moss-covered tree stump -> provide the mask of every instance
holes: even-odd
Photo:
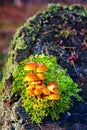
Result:
[[[87,99],[87,11],[82,7],[77,5],[73,5],[69,7],[67,6],[63,6],[57,5],[51,4],[53,5],[49,5],[48,10],[44,12],[40,13],[33,17],[28,19],[23,26],[20,27],[15,34],[10,44],[10,47],[8,55],[8,59],[4,69],[2,82],[1,86],[3,87],[3,110],[1,118],[2,123],[1,121],[2,130],[74,130],[72,129],[79,130],[86,130],[87,128],[87,107],[86,103]],[[14,81],[13,74],[15,70],[19,63],[31,55],[36,55],[40,54],[43,53],[48,56],[52,55],[56,57],[57,59],[58,64],[63,68],[67,70],[67,74],[71,77],[73,81],[77,83],[79,88],[82,90],[79,94],[82,96],[83,101],[79,102],[74,99],[73,98],[74,103],[74,107],[72,107],[69,111],[62,115],[61,116],[60,120],[56,121],[52,121],[49,116],[43,120],[42,124],[39,126],[34,123],[31,122],[29,114],[27,114],[21,104],[21,98],[19,92],[15,93],[17,94],[12,95],[11,91],[12,89],[12,82]]]

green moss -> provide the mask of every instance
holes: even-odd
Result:
[[[71,100],[71,96],[73,96],[79,100],[81,99],[79,95],[78,96],[79,89],[77,88],[77,84],[73,82],[73,81],[70,77],[66,75],[66,71],[61,68],[57,63],[57,61],[55,57],[51,56],[46,56],[43,54],[42,54],[35,56],[31,56],[27,59],[26,59],[22,62],[20,62],[18,66],[15,70],[13,74],[14,80],[12,86],[12,93],[15,93],[19,91],[20,94],[22,98],[22,104],[25,109],[31,116],[31,120],[34,122],[39,123],[37,124],[41,123],[42,119],[47,116],[50,115],[53,120],[55,119],[59,119],[60,112],[61,113],[63,113],[67,111],[73,104]],[[40,63],[38,64],[43,64],[47,66],[48,68],[48,69],[45,73],[46,77],[45,81],[45,85],[47,85],[49,81],[54,81],[58,83],[58,87],[60,90],[60,99],[54,102],[53,102],[50,100],[42,98],[39,105],[38,103],[38,99],[30,96],[27,92],[27,90],[30,88],[26,87],[25,86],[24,78],[29,72],[30,71],[25,71],[24,68],[25,65],[30,62],[30,61]]]
[[[69,8],[71,12],[81,16],[87,16],[87,10],[78,4],[79,5],[74,4],[69,7]]]
[[[62,6],[59,4],[55,4],[57,5],[53,4],[49,4],[48,7],[48,11],[51,12],[57,12],[59,8],[60,9]]]

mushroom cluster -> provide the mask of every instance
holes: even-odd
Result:
[[[54,101],[58,100],[60,98],[58,86],[57,82],[53,81],[50,82],[46,85],[45,86],[44,80],[46,79],[46,75],[43,73],[48,70],[47,66],[43,65],[43,64],[41,65],[35,62],[31,62],[29,63],[24,66],[24,70],[29,71],[29,73],[24,77],[24,81],[27,82],[26,87],[27,85],[29,89],[27,90],[29,95],[32,97],[34,97],[38,99],[39,102],[42,98],[43,98]]]

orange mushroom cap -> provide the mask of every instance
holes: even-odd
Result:
[[[31,63],[25,65],[24,68],[24,70],[34,70],[38,67],[37,63],[33,62],[29,62]]]
[[[47,86],[54,85],[55,87],[58,86],[57,82],[53,81],[51,81],[47,84],[49,85]]]
[[[30,95],[30,96],[34,96],[32,97],[36,96],[34,94],[34,89],[29,89],[28,92]]]
[[[37,97],[38,96],[42,94],[42,89],[38,89],[40,88],[36,89],[35,88],[34,93]]]
[[[43,65],[39,65],[37,68],[37,72],[44,72],[48,69],[47,66]]]
[[[41,91],[44,87],[44,85],[43,84],[39,84],[34,87],[37,89],[41,89]]]
[[[44,95],[50,95],[50,90],[47,88],[43,88],[43,89],[42,91]]]
[[[49,99],[49,95],[47,95],[43,97],[46,99]]]
[[[42,73],[38,73],[37,75],[39,78],[39,80],[44,80],[46,76],[44,76],[46,75]]]
[[[57,87],[57,82],[51,81],[53,82],[49,82],[47,86],[48,89],[52,92],[53,92],[53,89]]]
[[[37,75],[33,73],[31,73],[27,74],[24,78],[24,81],[37,81],[38,80],[38,76]]]
[[[60,96],[57,94],[51,94],[49,97],[50,100],[56,100],[60,99]]]
[[[58,89],[53,89],[53,93],[55,94],[59,94],[60,90]]]
[[[44,97],[50,100],[56,100],[60,99],[60,96],[56,94],[52,94],[46,97]]]
[[[31,85],[36,85],[41,84],[41,81],[38,80],[36,81],[31,82]]]

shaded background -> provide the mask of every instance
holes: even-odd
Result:
[[[10,40],[11,40],[13,35],[18,27],[25,22],[27,18],[36,14],[36,12],[46,10],[47,8],[48,3],[57,3],[69,5],[77,3],[82,5],[83,6],[87,9],[87,0],[0,0],[0,72],[2,68],[4,63],[7,58],[8,49],[10,44]]]

